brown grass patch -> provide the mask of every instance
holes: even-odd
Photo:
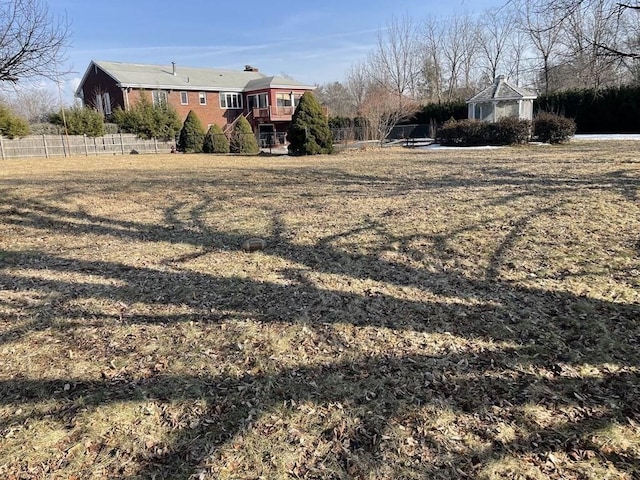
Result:
[[[638,478],[640,474],[640,349],[640,162],[637,142],[591,142],[561,146],[452,151],[373,150],[336,156],[300,158],[177,155],[4,161],[0,175],[0,474],[4,478],[419,479],[482,478]],[[247,255],[239,247],[249,237],[265,238],[267,249]]]

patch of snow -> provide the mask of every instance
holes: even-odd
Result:
[[[585,140],[589,141],[594,140],[640,140],[640,134],[578,134],[571,138],[577,140]]]
[[[422,147],[417,147],[417,149],[428,150],[477,150],[496,149],[505,148],[501,146],[480,146],[460,147],[442,146],[439,144],[435,143],[430,145]]]

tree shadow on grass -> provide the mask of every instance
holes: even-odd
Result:
[[[300,462],[287,466],[299,476],[332,478],[324,468],[338,469],[355,478],[374,474],[385,465],[380,456],[385,449],[407,447],[383,444],[394,423],[410,429],[415,455],[434,456],[430,462],[398,467],[395,475],[408,473],[442,479],[471,474],[513,455],[534,456],[542,466],[550,452],[578,455],[586,451],[632,475],[640,469],[637,457],[600,448],[590,439],[603,429],[638,416],[637,330],[640,310],[637,305],[619,305],[566,294],[519,287],[498,281],[475,281],[450,274],[450,281],[460,285],[462,297],[489,300],[472,305],[405,300],[379,293],[368,295],[324,290],[307,281],[303,270],[284,272],[292,282],[284,285],[232,277],[219,278],[194,272],[166,272],[109,262],[86,262],[31,252],[5,256],[15,265],[63,275],[58,279],[31,277],[27,288],[52,295],[48,315],[62,318],[60,336],[93,315],[72,302],[81,298],[105,299],[125,305],[138,301],[159,305],[183,305],[191,308],[191,314],[173,316],[127,316],[129,323],[217,322],[233,311],[261,322],[303,322],[314,332],[334,323],[448,334],[474,341],[480,339],[508,344],[481,353],[450,350],[438,356],[375,357],[351,362],[285,369],[269,374],[186,378],[156,373],[118,377],[96,382],[67,378],[50,381],[7,379],[0,388],[2,402],[20,404],[50,399],[67,406],[43,412],[46,417],[68,422],[82,409],[133,401],[172,402],[199,398],[207,407],[191,426],[176,426],[163,453],[136,460],[141,469],[131,478],[186,478],[207,470],[207,457],[224,454],[235,439],[241,443],[281,405],[291,402],[290,415],[304,402],[324,408],[339,402],[347,424],[327,426],[323,435],[308,434],[325,453],[320,458],[294,438],[290,447],[299,453]],[[437,426],[413,432],[419,423],[428,424],[424,416],[411,421],[411,412],[430,407],[448,409],[455,415],[472,419],[460,429],[475,440],[460,453],[440,434]],[[610,362],[622,370],[594,379],[564,376],[562,368]],[[525,407],[531,405],[558,413],[580,407],[546,428],[526,420]],[[44,319],[4,334],[3,341],[10,342],[39,328],[52,329],[52,324]],[[470,425],[503,424],[518,432],[511,440]],[[70,273],[117,280],[117,285],[62,280]],[[19,278],[3,272],[0,278],[1,285],[25,288]],[[25,420],[18,415],[2,422],[5,428]],[[387,465],[387,476],[397,467]]]
[[[523,372],[513,366],[514,352],[494,351],[476,357],[465,353],[431,357],[418,356],[369,358],[360,361],[281,370],[273,375],[246,375],[239,377],[176,377],[160,374],[144,378],[116,378],[95,382],[61,379],[52,381],[16,380],[0,382],[1,402],[21,404],[25,409],[45,398],[64,406],[41,415],[68,423],[81,413],[104,405],[135,402],[163,404],[191,400],[205,403],[196,420],[175,426],[163,452],[133,459],[140,468],[128,478],[186,479],[208,471],[207,464],[211,459],[233,459],[236,442],[248,450],[237,455],[259,472],[266,451],[252,451],[259,436],[268,443],[275,415],[279,418],[286,435],[287,423],[300,414],[308,416],[309,431],[290,431],[288,440],[277,436],[273,440],[296,452],[296,460],[287,465],[292,477],[321,478],[343,477],[362,478],[375,474],[420,476],[424,478],[461,478],[475,475],[489,466],[511,457],[526,456],[543,470],[552,468],[560,476],[562,469],[547,464],[549,455],[576,457],[589,452],[601,462],[613,465],[621,472],[636,476],[640,471],[640,458],[632,454],[603,448],[597,439],[600,431],[640,416],[636,399],[639,392],[639,373],[620,373],[597,379],[570,378],[560,375],[546,377]],[[403,465],[386,465],[383,452],[404,449],[404,458],[430,458],[429,462],[418,461]],[[553,410],[557,416],[547,425],[540,425],[535,417],[527,417],[527,407]],[[106,442],[94,449],[94,455],[120,455],[117,447]],[[17,414],[2,424],[18,424],[26,420]],[[500,436],[500,428],[514,430],[512,437]],[[166,425],[172,420],[161,415],[161,422]],[[340,417],[331,416],[339,409]],[[441,409],[448,413],[439,418]]]
[[[59,329],[60,339],[68,339],[69,331],[87,321],[120,321],[132,324],[214,323],[240,317],[266,323],[299,322],[319,337],[332,324],[381,327],[398,331],[434,333],[495,345],[482,351],[449,346],[432,356],[379,354],[309,366],[285,367],[272,372],[183,376],[160,371],[116,373],[98,382],[66,377],[53,380],[4,379],[0,384],[0,404],[24,405],[55,401],[56,408],[41,407],[42,413],[15,413],[2,420],[2,428],[45,417],[63,424],[76,422],[82,411],[129,402],[204,401],[204,409],[188,424],[174,425],[163,448],[134,460],[137,466],[131,478],[189,478],[207,470],[208,459],[217,457],[222,465],[235,447],[256,443],[255,436],[270,436],[270,415],[295,417],[304,407],[313,419],[308,432],[289,432],[289,437],[273,439],[296,453],[297,460],[283,467],[294,478],[340,478],[393,477],[452,478],[476,475],[508,458],[523,458],[550,477],[563,474],[549,455],[587,456],[632,477],[640,472],[640,459],[631,451],[606,449],[596,440],[601,431],[639,419],[638,339],[640,307],[511,283],[499,278],[500,263],[519,229],[546,210],[539,209],[518,221],[494,254],[486,279],[471,278],[457,271],[432,272],[381,258],[377,253],[351,254],[331,246],[342,235],[384,229],[376,219],[308,247],[288,241],[285,227],[275,213],[268,254],[289,260],[295,265],[279,273],[286,283],[267,282],[235,276],[219,277],[182,269],[153,269],[106,261],[85,261],[37,252],[2,251],[1,288],[47,295],[47,303],[22,306],[26,318],[0,335],[0,345],[12,343],[41,329]],[[187,205],[177,204],[166,207],[164,226],[117,220],[27,199],[5,210],[4,225],[142,241],[193,245],[200,249],[195,255],[238,247],[242,236],[210,229],[202,219],[209,197],[192,207],[188,226],[177,213]],[[318,287],[309,272],[324,273],[418,289],[427,296],[415,299],[374,289],[358,292]],[[186,313],[131,313],[126,310],[136,301],[155,307],[182,306]],[[97,313],[82,306],[82,299],[95,299],[122,305],[120,312]],[[582,366],[611,364],[612,368],[595,378],[575,373]],[[118,446],[103,444],[93,454],[118,456]],[[526,413],[534,408],[555,417],[545,423]],[[388,451],[402,451],[402,465],[389,464]],[[437,254],[447,256],[447,237],[435,242]],[[358,188],[366,178],[347,178],[343,182]],[[245,462],[270,463],[244,452]],[[27,275],[13,273],[10,267],[33,272]],[[440,410],[452,413],[438,420]],[[105,282],[81,280],[89,276]],[[79,342],[75,348],[92,348]],[[178,263],[194,257],[182,256]],[[164,425],[172,420],[161,416]]]

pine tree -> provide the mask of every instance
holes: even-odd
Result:
[[[198,153],[202,152],[205,134],[204,128],[194,111],[190,111],[185,120],[179,136],[178,147],[182,151],[187,152]]]
[[[64,110],[64,116],[62,111],[51,115],[49,119],[50,123],[61,126],[66,126],[68,135],[86,135],[90,137],[97,137],[105,135],[104,120],[103,116],[100,112],[88,107],[75,106]]]
[[[306,92],[301,98],[297,107],[296,107],[288,133],[289,147],[289,153],[294,155],[330,154],[333,150],[333,140],[331,132],[328,125],[328,121],[322,110],[321,106],[311,92]]]
[[[175,109],[165,103],[153,105],[147,96],[142,96],[139,100],[132,105],[130,109],[126,111],[118,107],[114,111],[112,115],[112,119],[123,132],[135,133],[141,138],[156,138],[164,140],[174,140],[176,136],[180,131],[182,127],[182,123]]]
[[[206,153],[230,153],[230,147],[229,140],[218,125],[213,124],[209,129],[204,139],[203,150]]]
[[[231,142],[231,152],[249,155],[253,155],[259,153],[260,150],[255,136],[247,119],[243,116],[241,116],[234,127]]]
[[[11,139],[28,135],[30,130],[28,122],[20,117],[16,116],[7,108],[1,105],[0,106],[0,135]]]

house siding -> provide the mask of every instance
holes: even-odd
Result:
[[[228,125],[234,122],[239,116],[248,112],[248,96],[263,93],[268,93],[270,107],[277,107],[277,94],[293,92],[300,95],[309,90],[309,88],[292,88],[263,88],[242,92],[243,109],[228,109],[220,107],[220,94],[228,90],[182,90],[178,88],[170,90],[163,89],[167,94],[168,104],[175,109],[181,121],[185,120],[191,110],[196,114],[205,128],[215,123],[223,129]],[[97,65],[92,64],[85,77],[81,88],[84,104],[89,107],[98,108],[95,104],[95,92],[109,93],[111,101],[112,110],[119,107],[127,110],[137,103],[143,96],[151,102],[153,97],[154,88],[121,88],[114,79]],[[270,118],[252,119],[253,128],[258,131],[258,125],[264,123],[275,124],[278,131],[285,131],[291,118],[279,116],[274,116]],[[207,98],[206,105],[200,105],[199,93],[205,91]],[[186,92],[188,104],[182,104],[181,92]]]
[[[84,105],[89,107],[99,109],[95,102],[96,93],[109,93],[110,98],[113,110],[119,106],[124,108],[124,97],[123,90],[119,88],[113,79],[102,70],[100,68],[94,67],[91,72],[87,77],[82,87],[82,93]]]

